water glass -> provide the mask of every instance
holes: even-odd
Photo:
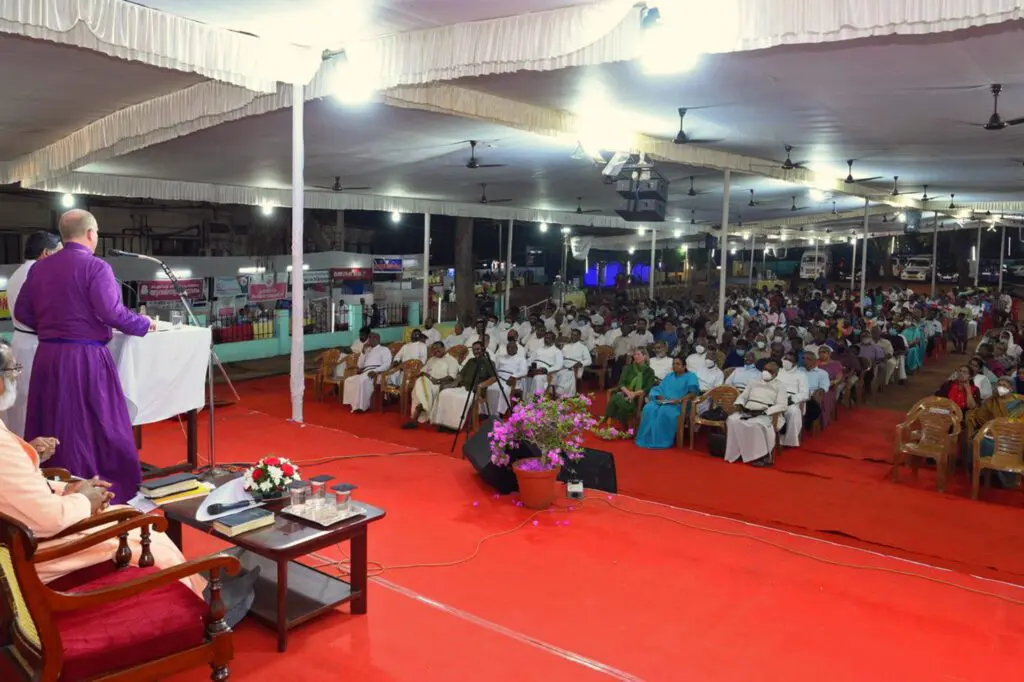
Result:
[[[352,490],[332,490],[331,492],[334,499],[334,508],[340,513],[347,512],[349,508],[352,495]]]
[[[325,507],[326,499],[326,482],[314,480],[310,482],[310,491],[307,500],[307,506],[310,512],[316,513]]]
[[[289,485],[289,491],[290,505],[295,513],[301,513],[305,508],[309,491],[309,486],[299,480]]]

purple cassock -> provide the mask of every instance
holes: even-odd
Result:
[[[61,251],[34,264],[16,302],[15,317],[37,333],[40,341],[31,376],[27,405],[26,441],[40,436],[55,437],[61,442],[48,466],[62,467],[81,477],[97,476],[113,484],[114,502],[124,503],[136,494],[141,478],[139,457],[125,398],[114,361],[106,345],[112,339],[112,327],[132,336],[145,336],[151,321],[129,310],[121,302],[120,288],[110,266],[79,243],[67,243]]]

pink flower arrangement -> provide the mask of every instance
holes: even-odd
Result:
[[[630,428],[627,430],[621,430],[617,428],[609,422],[602,421],[597,423],[591,430],[595,435],[604,440],[609,440],[628,439],[634,437],[634,429]]]
[[[597,424],[589,410],[592,400],[588,395],[579,395],[571,398],[559,399],[537,396],[514,405],[511,415],[503,421],[496,422],[489,437],[492,462],[499,466],[508,466],[511,462],[510,453],[517,449],[525,442],[533,445],[541,452],[539,457],[521,461],[519,465],[524,470],[546,470],[555,469],[565,464],[583,459],[583,435]]]

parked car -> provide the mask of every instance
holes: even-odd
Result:
[[[1024,278],[1024,263],[1020,263],[1022,264],[1017,264],[1009,268],[1009,274],[1016,278]]]
[[[959,280],[959,272],[955,263],[948,262],[942,263],[940,261],[936,274],[936,281],[944,283],[957,283]]]
[[[987,262],[981,262],[981,269],[979,275],[979,282],[988,284],[997,283],[999,279],[999,265],[997,261]],[[1003,274],[1006,275],[1006,267],[1004,264],[1003,269]]]
[[[931,277],[932,261],[930,256],[916,256],[908,258],[900,276],[901,281],[930,281]]]

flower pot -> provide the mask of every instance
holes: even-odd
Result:
[[[525,507],[537,510],[544,510],[550,507],[556,496],[556,483],[560,468],[536,470],[522,467],[529,467],[531,462],[536,464],[539,460],[535,458],[517,460],[512,466],[518,482],[521,501]]]

